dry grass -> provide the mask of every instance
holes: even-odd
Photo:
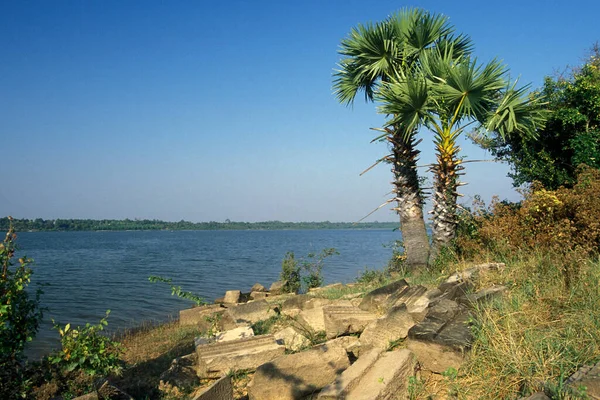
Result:
[[[194,349],[194,337],[201,334],[196,326],[179,326],[178,322],[172,322],[163,325],[142,327],[130,332],[123,334],[120,340],[125,349],[122,360],[126,363],[126,367],[121,377],[114,379],[115,384],[136,399],[158,399],[161,395],[158,389],[160,375],[168,369],[173,359],[177,357],[192,353]]]

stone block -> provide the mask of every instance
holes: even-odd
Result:
[[[269,303],[264,300],[259,300],[247,303],[228,308],[226,312],[236,323],[244,323],[253,324],[259,321],[267,319],[276,314],[271,309]]]
[[[366,327],[360,336],[360,342],[363,349],[377,348],[382,350],[386,350],[392,341],[399,339],[403,339],[407,337],[409,329],[415,325],[412,317],[409,313],[405,304],[394,307],[384,316],[373,321]]]
[[[304,348],[310,346],[310,340],[303,335],[294,328],[290,326],[274,334],[275,340],[282,341],[286,349],[293,351],[297,351]]]
[[[229,290],[228,292],[227,290],[223,299],[223,302],[229,304],[235,304],[241,302],[240,300],[241,296],[241,291],[237,290]]]
[[[284,288],[287,283],[287,281],[275,281],[277,282],[273,282],[269,290],[270,294],[273,295],[277,295],[285,293]]]
[[[263,285],[259,283],[255,283],[252,287],[250,291],[251,292],[267,292],[267,290]]]
[[[432,342],[451,347],[458,351],[463,351],[469,348],[472,341],[472,334],[468,325],[469,319],[469,315],[465,308],[454,301],[445,299],[442,299],[435,302],[433,306],[429,308],[425,319],[410,329],[408,335],[409,338],[428,342]]]
[[[339,346],[331,346],[327,347],[318,347],[299,353],[291,354],[279,357],[258,367],[252,381],[248,387],[249,400],[286,400],[299,399],[316,392],[334,380],[338,374],[348,368],[350,364],[345,350]]]
[[[300,324],[306,328],[313,330],[315,332],[324,331],[325,327],[324,316],[322,307],[314,308],[303,310],[297,315],[297,320]]]
[[[260,365],[276,358],[285,352],[285,347],[279,344],[272,335],[262,335],[244,339],[240,339],[226,342],[205,344],[196,347],[196,351],[198,359],[198,374],[200,378],[215,378],[233,370],[254,370]]]
[[[259,291],[254,291],[250,293],[250,299],[255,300],[259,300],[267,298],[268,294],[267,292]]]
[[[193,398],[193,400],[233,400],[233,388],[230,376],[227,375],[222,377],[215,382],[210,386],[208,388],[204,389]]]
[[[381,353],[378,349],[373,349],[360,356],[357,361],[348,368],[331,383],[322,389],[318,397],[319,400],[323,400],[328,399],[333,400],[345,398],[347,394],[357,386],[360,380],[378,359]]]
[[[375,400],[400,399],[409,398],[408,388],[409,378],[415,376],[418,368],[418,363],[416,358],[410,350],[402,349],[402,350],[383,353],[359,379],[358,383],[343,398],[347,400]]]
[[[331,339],[344,334],[359,333],[363,331],[368,324],[377,318],[377,316],[370,312],[364,311],[357,307],[347,306],[326,306],[323,308],[324,326],[326,332],[327,338]]]
[[[487,288],[482,289],[474,293],[467,294],[457,299],[457,303],[471,307],[491,300],[501,296],[503,292],[507,290],[507,287],[498,285]]]
[[[600,362],[593,366],[583,366],[570,377],[566,380],[565,385],[577,393],[578,388],[585,387],[586,389],[585,393],[588,398],[594,400],[600,400]]]
[[[433,343],[426,343],[414,340],[406,340],[406,347],[414,353],[419,361],[420,366],[424,370],[430,371],[434,373],[441,374],[449,368],[459,369],[465,359],[462,354],[448,347]]]
[[[220,305],[209,305],[205,306],[195,307],[194,308],[182,310],[179,313],[179,325],[196,325],[200,323],[205,323],[206,321],[205,317],[210,315],[215,312],[220,311],[224,311]]]
[[[409,285],[403,278],[380,288],[374,290],[366,294],[362,300],[359,306],[362,310],[374,313],[384,313],[388,307],[388,299],[394,294],[399,292]]]
[[[228,331],[222,332],[216,335],[215,340],[217,342],[224,342],[252,337],[254,336],[253,329],[249,326],[241,326],[243,327],[238,327]]]

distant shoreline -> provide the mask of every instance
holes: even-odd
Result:
[[[161,230],[174,231],[219,230],[299,230],[322,229],[397,229],[399,226],[398,222],[363,222],[359,223],[347,222],[289,222],[275,221],[253,222],[238,222],[234,221],[218,222],[214,221],[206,222],[192,222],[186,221],[172,222],[157,220],[121,220],[67,219],[38,219],[13,219],[13,225],[16,230],[21,232],[28,231],[36,232],[47,231],[157,231]],[[9,226],[8,217],[0,218],[0,229],[7,230]]]

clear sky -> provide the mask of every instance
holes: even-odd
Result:
[[[479,59],[503,58],[520,82],[540,86],[544,76],[582,62],[588,48],[599,39],[600,1],[413,1],[267,1],[0,1],[0,148],[2,152],[2,182],[0,186],[0,216],[11,214],[18,218],[141,218],[201,221],[215,220],[356,221],[383,202],[391,187],[389,166],[383,165],[360,177],[359,173],[387,151],[384,145],[368,143],[375,133],[368,128],[381,126],[385,118],[360,99],[352,109],[339,104],[332,94],[332,72],[339,58],[337,51],[340,41],[355,24],[380,20],[401,7],[416,6],[447,15],[458,30],[472,36]],[[508,167],[495,163],[468,163],[464,202],[477,192],[487,200],[495,193],[502,198],[519,199],[506,175]],[[467,160],[492,158],[466,141],[462,146]],[[433,162],[431,138],[424,132],[422,164]],[[372,216],[370,220],[396,220],[388,206]]]

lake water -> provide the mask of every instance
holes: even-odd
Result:
[[[111,312],[108,321],[110,330],[121,330],[146,321],[164,321],[177,316],[179,310],[190,307],[192,303],[170,295],[170,288],[165,283],[150,283],[147,276],[154,275],[172,278],[174,283],[211,301],[223,295],[226,290],[240,290],[247,292],[254,283],[259,282],[267,287],[278,278],[283,257],[287,251],[294,251],[297,257],[329,247],[335,247],[341,254],[326,260],[323,273],[326,283],[353,281],[365,267],[380,268],[390,259],[392,250],[382,246],[400,238],[400,234],[391,230],[282,230],[276,231],[166,231],[102,232],[19,232],[17,242],[22,254],[34,259],[32,284],[45,283],[42,305],[47,308],[42,326],[34,342],[29,345],[28,353],[30,357],[38,357],[58,345],[58,333],[51,329],[51,318],[64,325],[68,322],[75,326],[98,322],[109,308]]]

